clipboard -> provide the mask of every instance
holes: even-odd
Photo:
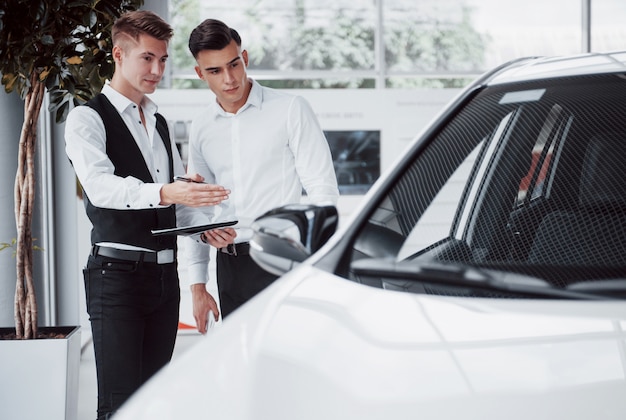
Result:
[[[185,236],[197,234],[205,231],[210,230],[217,229],[225,227],[232,226],[238,223],[238,220],[231,221],[222,222],[207,224],[191,226],[179,227],[163,229],[151,230],[152,236],[171,235],[178,235]]]

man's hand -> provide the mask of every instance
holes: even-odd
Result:
[[[237,235],[235,228],[225,228],[223,229],[216,229],[205,231],[202,235],[202,241],[211,245],[216,248],[222,248],[228,245],[233,243]]]
[[[193,182],[176,181],[168,184],[164,184],[160,191],[161,201],[160,205],[181,204],[191,207],[213,206],[219,204],[224,200],[228,199],[230,191],[219,185],[202,183],[203,179],[199,174],[186,176]]]
[[[206,334],[209,321],[208,318],[209,311],[212,311],[215,321],[217,322],[219,318],[219,311],[217,303],[211,295],[206,289],[206,285],[202,283],[191,285],[193,314],[198,331],[202,334]]]

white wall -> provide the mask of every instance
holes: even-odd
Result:
[[[11,239],[16,237],[16,231],[14,211],[14,184],[17,167],[17,158],[21,127],[23,120],[23,102],[16,93],[7,94],[3,92],[0,95],[0,114],[3,118],[0,122],[0,214],[2,220],[0,227],[0,242],[10,243]],[[15,326],[14,317],[14,302],[16,279],[15,259],[10,248],[0,253],[0,271],[2,275],[0,279],[0,327],[11,327]]]

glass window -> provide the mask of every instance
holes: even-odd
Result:
[[[591,47],[592,51],[614,51],[626,48],[626,28],[624,24],[626,17],[626,2],[622,0],[592,0],[591,5]]]
[[[515,272],[541,278],[559,287],[578,280],[597,279],[623,272],[625,241],[624,207],[626,190],[622,181],[626,128],[623,101],[626,85],[620,76],[610,75],[547,80],[488,87],[465,106],[431,139],[424,139],[423,149],[392,183],[360,235],[356,238],[352,260],[383,257],[410,266],[430,262],[466,264]],[[521,185],[529,190],[521,193]]]
[[[173,88],[203,88],[193,69],[194,61],[187,48],[189,32],[202,20],[210,17],[222,20],[239,31],[250,58],[249,73],[266,86],[280,88],[458,88],[466,85],[485,71],[510,60],[525,56],[574,54],[583,51],[583,6],[587,0],[439,0],[291,0],[243,0],[227,3],[216,0],[170,0],[170,18],[175,30],[172,46]],[[591,45],[593,51],[607,51],[625,48],[626,28],[622,23],[626,17],[626,2],[619,0],[591,0]]]
[[[491,68],[518,57],[542,55],[562,55],[580,52],[582,39],[581,14],[581,1],[561,0],[529,0],[525,1],[513,0],[463,0],[467,13],[472,28],[479,33],[484,44],[483,68]]]
[[[543,197],[548,197],[552,178],[551,170],[556,147],[562,143],[562,139],[567,136],[573,117],[569,114],[559,105],[555,105],[548,115],[531,153],[529,170],[520,183],[516,206],[528,205],[531,201],[539,199]]]
[[[468,72],[476,72],[483,68],[484,57],[488,39],[478,31],[473,22],[473,18],[476,12],[485,10],[470,7],[466,0],[456,1],[425,0],[418,2],[411,0],[385,0],[383,3],[385,55],[385,62],[389,72],[413,72],[417,71],[427,73]]]
[[[176,53],[184,50],[190,32],[199,21],[198,17],[221,19],[241,34],[243,46],[249,53],[249,72],[254,74],[257,80],[267,80],[266,86],[295,88],[312,87],[373,87],[375,60],[375,7],[373,1],[323,0],[303,0],[299,1],[275,0],[244,0],[227,4],[222,1],[170,0],[172,20],[176,25],[185,25],[184,30],[176,30],[182,37],[174,40]],[[179,75],[195,76],[191,72],[194,63],[187,60],[175,60],[174,72]],[[369,77],[342,76],[341,72],[349,72],[370,71]],[[285,83],[275,74],[289,72],[291,82]],[[329,72],[334,73],[320,78],[314,72]],[[293,74],[294,71],[306,73],[302,75]]]

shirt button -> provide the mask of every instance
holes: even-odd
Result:
[[[132,207],[128,204],[125,206],[128,208]]]

